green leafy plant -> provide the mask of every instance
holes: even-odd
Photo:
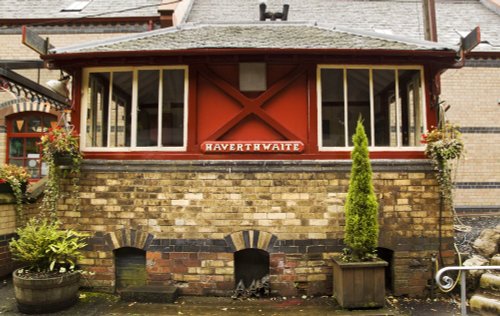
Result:
[[[61,195],[60,188],[60,179],[68,174],[72,175],[73,195],[75,202],[75,208],[78,208],[79,179],[82,156],[79,150],[79,145],[78,136],[73,133],[69,130],[58,125],[57,127],[49,129],[49,131],[41,137],[42,157],[49,167],[48,179],[45,188],[42,206],[42,210],[50,215],[54,220],[56,217],[57,203]],[[69,169],[63,169],[58,167],[57,160],[62,158],[69,158]]]
[[[76,263],[82,256],[81,249],[88,245],[84,242],[88,235],[71,230],[61,230],[59,221],[51,221],[46,218],[33,218],[28,221],[27,225],[16,230],[18,238],[12,240],[9,244],[9,248],[14,259],[22,262],[28,266],[24,270],[31,272],[39,272],[43,273],[71,271],[75,269]]]
[[[24,220],[23,207],[23,202],[24,194],[23,187],[26,187],[31,176],[29,172],[23,167],[15,165],[9,164],[4,164],[0,169],[0,180],[7,182],[10,186],[13,192],[14,196],[16,200],[16,216],[19,221],[19,223]]]
[[[451,174],[452,174],[452,168],[450,161],[460,158],[463,154],[464,146],[458,126],[449,123],[441,124],[441,127],[432,127],[430,131],[422,135],[422,143],[426,144],[425,153],[431,160],[435,170],[436,170],[436,176],[440,189],[441,195],[448,204],[448,205],[453,206],[453,199],[452,195],[453,185]]]
[[[368,140],[360,117],[357,123],[356,131],[353,137],[354,148],[351,154],[352,164],[349,187],[345,207],[346,226],[344,236],[344,242],[348,248],[344,250],[344,254],[343,259],[347,261],[368,261],[376,258],[376,249],[378,245],[378,236],[379,232],[378,217],[378,204],[372,181],[372,172],[368,149]]]

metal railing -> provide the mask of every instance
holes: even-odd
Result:
[[[466,271],[471,270],[500,270],[500,266],[452,266],[450,267],[446,267],[439,270],[436,275],[435,278],[437,285],[443,290],[447,290],[451,289],[454,285],[455,281],[451,277],[447,276],[442,276],[444,272],[451,271],[460,271],[461,299],[461,316],[467,316],[466,303]]]

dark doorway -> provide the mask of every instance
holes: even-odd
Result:
[[[270,264],[269,253],[263,250],[257,249],[246,249],[235,252],[234,256],[235,268],[235,286],[237,286],[241,279],[243,281],[245,288],[250,287],[253,281],[260,280],[269,275],[269,266]]]
[[[115,258],[116,284],[116,290],[119,291],[130,286],[141,286],[146,285],[147,276],[146,271],[146,252],[140,249],[129,247],[124,247],[114,250]]]
[[[394,287],[393,286],[393,261],[394,251],[391,250],[386,248],[377,248],[377,252],[379,257],[387,262],[388,262],[388,264],[385,268],[385,285],[387,290],[392,292]]]

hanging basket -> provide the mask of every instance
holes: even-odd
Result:
[[[14,194],[12,193],[14,193],[12,189],[12,188],[8,182],[0,182],[0,193]],[[26,192],[28,184],[26,182],[21,184],[21,190],[24,194]]]

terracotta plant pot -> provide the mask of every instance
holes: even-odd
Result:
[[[13,281],[14,289],[19,311],[28,314],[47,313],[59,311],[67,308],[75,304],[78,299],[78,294],[79,282],[81,275],[79,272],[73,272],[62,274],[56,277],[51,277],[43,279],[36,279],[18,275],[18,270],[13,272]]]
[[[333,258],[333,294],[339,304],[344,308],[350,309],[365,308],[379,308],[384,306],[385,300],[385,267],[389,264],[382,260],[370,262],[345,262],[338,258]]]

